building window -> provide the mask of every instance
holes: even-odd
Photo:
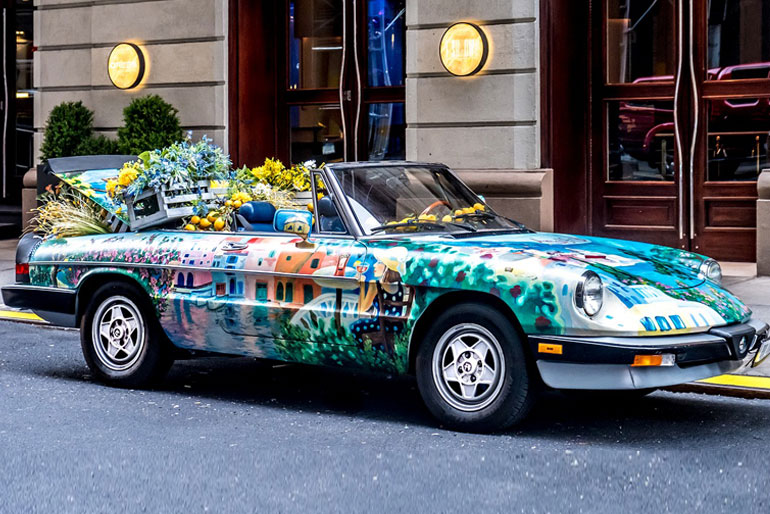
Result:
[[[289,303],[293,302],[293,283],[287,283],[286,285],[285,296],[285,300],[288,304]]]
[[[284,299],[284,287],[283,283],[279,282],[277,286],[276,293],[276,300],[279,301],[283,301]]]
[[[314,298],[314,293],[312,285],[307,284],[303,286],[303,300],[305,304],[311,303]]]

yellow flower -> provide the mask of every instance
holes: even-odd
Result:
[[[116,187],[118,186],[118,181],[113,179],[109,179],[107,182],[106,186],[106,190],[107,192],[110,196],[114,196]]]
[[[118,182],[121,186],[126,187],[130,185],[138,176],[138,170],[132,166],[126,165],[120,172],[118,178]]]

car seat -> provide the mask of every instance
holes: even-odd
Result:
[[[240,225],[247,231],[275,232],[273,225],[276,209],[271,203],[264,201],[251,201],[243,204],[238,211],[237,216]]]
[[[327,196],[318,200],[317,205],[319,217],[320,229],[326,232],[346,232],[345,228],[339,216],[335,206],[331,198]]]

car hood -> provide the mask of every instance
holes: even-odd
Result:
[[[441,240],[444,245],[458,249],[471,247],[475,252],[489,252],[489,257],[505,260],[516,260],[526,257],[535,257],[567,266],[592,270],[606,278],[610,278],[620,283],[633,284],[641,281],[663,290],[671,290],[692,288],[703,284],[705,279],[699,272],[700,266],[708,257],[672,248],[630,241],[584,236],[577,236],[547,233],[517,233],[513,234],[493,234],[448,240],[445,238]]]
[[[494,294],[510,305],[526,333],[633,335],[654,335],[703,331],[749,319],[751,312],[740,300],[719,285],[702,277],[698,270],[707,257],[675,249],[628,241],[544,233],[518,233],[514,234],[490,234],[451,238],[444,235],[415,234],[410,237],[369,240],[366,245],[384,261],[401,246],[405,260],[402,270],[406,283],[436,289],[467,289]],[[585,271],[597,272],[605,286],[605,300],[603,309],[596,316],[588,316],[574,301],[576,290]]]

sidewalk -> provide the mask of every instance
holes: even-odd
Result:
[[[750,306],[756,318],[770,323],[770,277],[756,277],[756,265],[749,263],[722,263],[724,276],[723,282],[726,287]],[[682,390],[721,394],[770,398],[770,357],[767,362],[756,368],[746,368],[739,374],[722,376],[674,388],[678,390]],[[8,240],[0,240],[0,285],[12,283],[15,281],[15,253],[17,242],[16,238]],[[0,297],[0,319],[4,319],[40,323],[47,323],[33,313],[14,310],[4,306]]]

